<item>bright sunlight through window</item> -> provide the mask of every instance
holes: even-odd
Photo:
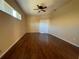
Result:
[[[21,14],[19,13],[13,8],[4,0],[0,0],[0,10],[16,18],[19,20],[21,20]]]

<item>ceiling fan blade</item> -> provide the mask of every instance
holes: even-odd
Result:
[[[32,9],[35,10],[40,10],[38,9]]]

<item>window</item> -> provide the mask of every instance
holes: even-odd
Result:
[[[8,14],[20,20],[21,20],[21,14],[19,13],[13,8],[4,0],[0,0],[0,10],[7,13]]]
[[[41,20],[39,26],[39,31],[42,33],[48,33],[49,24],[49,20]]]

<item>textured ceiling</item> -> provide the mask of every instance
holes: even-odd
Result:
[[[50,12],[60,7],[69,1],[70,0],[17,0],[17,1],[21,7],[25,12],[26,13],[32,15],[40,15],[47,14],[52,13]],[[42,3],[48,7],[46,10],[46,12],[42,12],[38,13],[38,10],[33,10],[38,8],[37,7],[36,5],[40,5]]]

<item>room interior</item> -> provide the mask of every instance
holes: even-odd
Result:
[[[5,54],[6,54],[7,51],[11,49],[11,47],[12,47],[27,33],[44,33],[49,34],[58,38],[66,42],[67,42],[72,45],[78,48],[76,49],[79,50],[79,0],[4,0],[10,5],[22,15],[22,19],[20,20],[19,20],[16,18],[15,18],[8,14],[2,11],[0,11],[0,58]],[[46,7],[45,12],[37,10],[33,10],[38,8],[37,5],[40,5],[41,7],[41,4],[47,6],[47,9]],[[74,59],[78,59],[79,57],[79,53],[76,55],[78,55],[77,58],[75,58],[71,57]]]

